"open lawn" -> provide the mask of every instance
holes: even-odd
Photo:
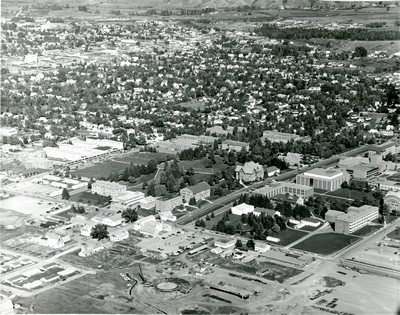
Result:
[[[78,202],[80,203],[84,203],[96,206],[105,204],[104,205],[108,204],[108,199],[106,196],[102,196],[97,194],[92,194],[88,192],[82,192],[71,196],[70,201]]]
[[[206,158],[195,160],[188,160],[180,161],[180,164],[184,166],[184,170],[189,170],[187,169],[193,168],[194,172],[199,173],[197,172],[211,174],[218,172],[227,167],[227,165],[223,163],[223,161],[221,157],[217,155],[215,157],[216,163],[207,168],[206,165],[208,158]]]
[[[354,236],[335,233],[326,233],[324,234],[320,234],[314,235],[300,243],[294,246],[294,248],[301,250],[307,251],[323,255],[328,255],[336,252],[360,239]]]
[[[351,190],[348,188],[342,188],[335,191],[330,192],[326,193],[326,196],[336,196],[338,197],[351,199],[358,200],[362,200],[364,196],[372,199],[374,199],[372,192],[367,192],[356,190]]]
[[[398,228],[396,229],[390,233],[386,235],[386,237],[397,240],[400,240],[400,228]]]
[[[371,234],[376,231],[382,227],[382,225],[367,225],[351,234],[357,236],[361,236],[363,237]]]
[[[286,230],[280,232],[272,235],[271,236],[280,238],[280,242],[276,244],[278,244],[284,246],[288,245],[299,239],[307,234],[307,233],[302,231],[290,229],[286,229]]]
[[[115,160],[109,160],[111,161],[100,162],[88,167],[72,171],[71,173],[77,176],[85,177],[89,178],[93,178],[108,177],[111,173],[120,172],[124,170],[129,164],[123,162],[119,162]]]
[[[163,161],[171,156],[171,155],[165,153],[157,152],[136,152],[129,155],[123,156],[125,157],[115,158],[114,160],[129,164],[129,163],[133,162],[133,164],[139,165],[143,165],[147,164],[150,160]]]

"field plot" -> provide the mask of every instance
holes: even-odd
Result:
[[[128,166],[129,163],[127,164],[123,162],[119,162],[115,160],[109,160],[111,161],[100,162],[88,167],[72,171],[71,173],[77,176],[85,177],[89,178],[93,178],[108,177],[111,173],[124,171],[123,170]]]
[[[318,234],[314,235],[293,247],[294,248],[315,253],[324,255],[328,255],[334,253],[347,246],[352,244],[360,238],[354,236],[334,233],[326,233],[324,234]]]
[[[276,237],[280,239],[280,242],[275,244],[284,246],[288,245],[299,239],[304,236],[308,234],[307,233],[302,231],[290,229],[288,229],[279,232],[270,236]]]
[[[52,208],[52,205],[35,198],[31,197],[23,196],[14,196],[9,198],[2,200],[0,205],[2,209],[10,210],[32,216],[37,217],[45,213]]]
[[[108,197],[96,194],[94,194],[87,192],[80,192],[80,193],[72,195],[71,194],[70,201],[79,202],[80,202],[97,206],[100,205],[106,204],[110,203]]]

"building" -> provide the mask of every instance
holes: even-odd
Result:
[[[175,222],[177,218],[173,215],[171,211],[165,211],[160,214],[160,220],[163,221],[170,221]]]
[[[269,197],[267,198],[272,198],[278,195],[286,195],[284,194],[294,195],[306,199],[314,195],[314,188],[312,187],[297,184],[288,182],[276,182],[269,185],[255,190],[253,194],[259,194]]]
[[[11,127],[3,126],[1,127],[0,128],[0,137],[10,137],[16,135],[17,135],[18,131],[17,128]]]
[[[160,212],[171,211],[175,209],[177,207],[184,204],[183,203],[182,196],[176,196],[178,197],[168,198],[161,198],[156,200],[155,203],[156,211]]]
[[[382,155],[382,157],[384,157],[390,153],[394,155],[395,153],[396,155],[396,145],[394,142],[390,142],[390,141],[379,145],[373,146],[369,151],[369,156],[373,155],[375,153]]]
[[[153,208],[155,208],[156,204],[156,200],[155,198],[151,196],[148,196],[140,200],[140,208],[144,209],[149,210]]]
[[[350,179],[350,175],[346,171],[342,171],[335,169],[329,169],[317,168],[296,176],[296,184],[308,186],[323,190],[333,191],[341,188],[341,184],[346,181],[348,182]]]
[[[111,227],[114,227],[119,225],[122,224],[122,218],[120,214],[116,214],[114,215],[108,216],[103,219],[102,222],[104,224]]]
[[[377,207],[366,205],[364,205],[360,207],[349,207],[348,212],[341,215],[335,218],[335,232],[339,233],[348,234],[352,233],[365,226],[371,221],[379,217],[379,208]]]
[[[329,222],[330,223],[335,223],[336,218],[341,216],[345,213],[344,212],[335,210],[328,210],[325,214],[325,221]]]
[[[274,166],[270,167],[267,167],[266,169],[267,175],[268,177],[272,177],[278,175],[280,173],[280,169]]]
[[[262,135],[261,140],[263,143],[267,140],[273,143],[276,142],[286,143],[290,141],[299,141],[308,142],[311,140],[310,137],[302,137],[298,135],[294,134],[285,133],[276,131],[270,131],[268,130],[263,132],[263,137]]]
[[[367,179],[372,177],[377,176],[380,174],[380,170],[379,166],[375,166],[364,164],[356,164],[346,168],[346,172],[350,174],[352,178],[359,179]]]
[[[222,128],[224,127],[217,125],[216,126],[210,127],[206,129],[206,132],[209,132],[212,136],[212,134],[216,134],[218,136],[232,134],[234,133],[234,128],[236,127],[231,126],[227,126],[226,130]],[[241,131],[246,130],[246,128],[237,126],[237,131],[239,132],[243,132]]]
[[[180,194],[185,202],[189,202],[190,198],[195,198],[196,202],[205,198],[210,197],[210,185],[203,181],[195,185],[183,188],[180,190]]]
[[[0,295],[0,313],[1,315],[12,314],[14,313],[12,300],[8,297],[4,295]]]
[[[236,176],[236,179],[242,182],[248,183],[249,182],[259,181],[264,179],[264,171],[263,166],[258,163],[251,161],[252,162],[247,162],[242,166],[240,165],[236,166],[235,172]]]
[[[385,195],[384,200],[384,204],[386,204],[390,210],[390,211],[394,211],[399,212],[400,210],[400,191],[390,191]]]
[[[243,203],[231,208],[232,214],[239,215],[240,217],[243,213],[244,214],[252,213],[254,210],[255,209],[254,206],[246,204],[247,203]]]
[[[106,196],[110,196],[113,198],[118,196],[126,192],[127,187],[123,185],[113,182],[99,180],[93,183],[92,184],[92,193],[96,193],[100,195]]]
[[[145,194],[141,192],[137,191],[127,191],[122,194],[117,195],[112,199],[113,203],[117,203],[127,207],[140,203],[141,200],[145,198]]]
[[[269,251],[271,247],[269,244],[261,242],[257,242],[256,240],[255,244],[254,249],[255,252],[262,253]]]
[[[85,223],[83,226],[82,226],[80,230],[80,234],[83,236],[90,237],[92,229],[93,228],[95,224],[90,222]]]
[[[266,240],[271,242],[276,243],[280,242],[280,238],[269,236],[268,237],[267,235]]]
[[[156,221],[155,216],[151,215],[149,216],[148,216],[141,218],[134,222],[133,228],[134,230],[138,230],[146,224],[150,222],[154,222]]]
[[[118,242],[129,238],[129,234],[128,231],[125,230],[121,231],[117,230],[110,233],[110,241],[113,242]]]
[[[222,140],[221,148],[224,150],[228,150],[228,151],[232,150],[238,152],[239,152],[243,149],[247,150],[248,152],[250,147],[249,143],[236,141],[228,140],[224,140],[223,142]]]
[[[236,239],[218,239],[214,241],[214,246],[221,248],[226,249],[234,247],[236,243]]]

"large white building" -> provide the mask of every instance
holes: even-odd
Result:
[[[350,179],[350,175],[345,171],[334,169],[330,169],[316,168],[307,172],[300,174],[296,176],[296,183],[300,185],[308,186],[323,190],[333,191],[341,188],[341,184],[346,181],[348,182]]]
[[[100,195],[106,196],[110,196],[114,198],[126,192],[127,188],[126,186],[114,182],[110,182],[101,180],[94,182],[92,185],[92,193],[96,193]]]
[[[306,198],[313,196],[314,192],[314,187],[306,186],[288,182],[276,182],[271,184],[255,190],[253,194],[260,194],[265,196],[269,198],[273,198],[277,195],[283,195],[287,193],[291,195],[295,195],[299,197]]]
[[[238,215],[247,214],[253,212],[255,208],[254,206],[246,204],[247,203],[243,203],[231,208],[232,214]]]
[[[348,234],[352,233],[365,226],[371,221],[379,217],[379,208],[377,207],[366,205],[364,205],[360,207],[349,207],[348,212],[336,217],[335,220],[335,232],[339,233]]]

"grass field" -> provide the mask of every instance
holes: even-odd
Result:
[[[400,228],[398,228],[396,229],[390,233],[386,235],[386,237],[397,240],[400,240]]]
[[[88,193],[90,192],[81,192],[79,193],[71,196],[70,201],[78,202],[92,205],[97,206],[101,205],[106,204],[108,200],[106,196],[104,196]]]
[[[300,243],[294,246],[294,248],[315,253],[323,255],[328,255],[334,253],[355,242],[359,238],[354,236],[334,233],[328,233],[324,234],[320,234],[314,235]]]
[[[381,225],[368,225],[358,230],[353,233],[352,234],[352,235],[359,236],[366,236],[371,234],[376,231],[382,227]]]
[[[118,161],[119,161],[130,164],[129,163],[133,162],[133,164],[141,165],[146,164],[151,160],[162,161],[170,156],[169,154],[157,152],[136,152],[131,154],[120,158],[116,158],[113,160]]]
[[[304,236],[308,234],[307,233],[302,231],[289,229],[284,230],[286,231],[280,231],[279,233],[271,235],[271,236],[280,238],[280,242],[276,244],[278,244],[284,246],[288,245],[299,239]]]
[[[224,164],[221,157],[216,155],[215,158],[216,162],[217,163],[212,165],[212,167],[208,168],[205,167],[207,158],[206,158],[195,160],[180,161],[180,165],[181,163],[186,171],[191,168],[196,172],[202,172],[210,174],[214,173],[219,172],[227,166],[228,165]]]
[[[326,196],[335,196],[343,198],[347,198],[357,200],[362,200],[364,196],[365,197],[366,197],[374,199],[372,195],[372,192],[367,192],[356,190],[351,190],[348,188],[342,188],[335,191],[330,192],[326,193]]]
[[[84,168],[72,171],[71,173],[78,176],[90,178],[94,178],[107,177],[112,173],[116,172],[120,172],[124,170],[129,164],[124,163],[122,162],[118,162],[110,160],[110,161],[101,162],[91,166]]]

